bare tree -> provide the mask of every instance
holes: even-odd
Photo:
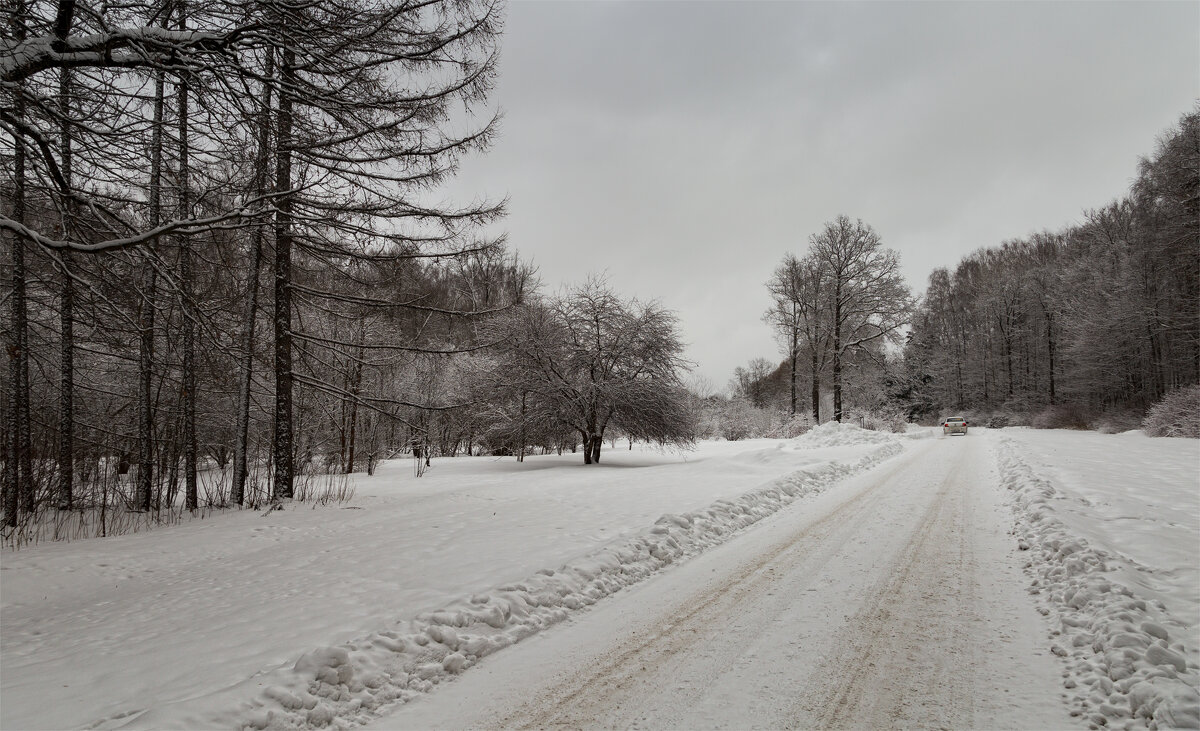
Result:
[[[657,304],[622,300],[602,280],[590,279],[587,283],[548,300],[519,307],[493,323],[494,332],[506,334],[494,381],[521,399],[521,412],[526,420],[554,421],[575,431],[582,440],[585,464],[599,463],[604,436],[610,425],[632,438],[665,443],[689,443],[694,437],[695,425],[687,394],[679,377],[688,364],[679,356],[682,349],[675,316]]]
[[[140,463],[129,504],[145,511],[171,498],[180,481],[187,508],[199,506],[198,462],[201,447],[222,464],[234,452],[233,500],[242,501],[251,460],[267,462],[251,445],[271,442],[274,494],[287,498],[297,469],[321,441],[328,404],[346,404],[347,468],[358,461],[362,414],[404,424],[414,410],[447,404],[423,403],[391,388],[411,352],[445,353],[478,347],[472,318],[509,306],[514,295],[502,280],[503,239],[483,230],[504,213],[499,203],[435,204],[430,191],[456,171],[461,156],[487,148],[496,124],[489,97],[495,73],[502,10],[493,0],[295,3],[234,0],[199,4],[168,0],[108,4],[63,1],[16,4],[0,58],[0,157],[5,161],[0,228],[13,269],[5,401],[5,521],[33,506],[30,430],[38,437],[39,472],[67,504],[78,429],[87,429],[101,466]],[[256,335],[258,271],[264,256],[274,265],[274,369]],[[369,341],[339,337],[337,323],[366,311],[386,323]],[[61,348],[58,387],[29,378],[29,354],[48,364],[46,348]],[[47,408],[58,411],[57,427],[38,426],[30,416]],[[72,378],[81,361],[99,370],[86,379]],[[31,310],[40,337],[30,344],[26,316]],[[474,271],[472,258],[486,254],[494,260]],[[222,424],[221,410],[238,412],[231,424]],[[43,291],[43,282],[62,282],[57,292]],[[125,410],[135,419],[111,419]]]
[[[900,272],[898,255],[892,250],[883,248],[880,238],[872,228],[860,220],[852,221],[845,216],[839,216],[810,238],[812,256],[826,282],[835,420],[841,421],[843,414],[843,364],[848,353],[862,350],[868,344],[896,338],[900,330],[909,320],[912,307],[911,294]]]
[[[830,342],[832,331],[827,288],[829,282],[826,272],[814,256],[810,255],[800,258],[788,253],[767,284],[773,303],[772,308],[764,315],[764,319],[782,333],[789,344],[790,380],[790,415],[796,414],[796,386],[799,357],[807,353],[810,387],[810,407],[814,422],[820,423],[821,376],[826,367],[830,352]]]

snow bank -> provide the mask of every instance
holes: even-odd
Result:
[[[1063,498],[1053,483],[1025,461],[1026,446],[1004,436],[995,447],[1003,484],[1013,492],[1018,547],[1029,555],[1025,568],[1033,583],[1030,591],[1038,597],[1040,612],[1060,628],[1052,631],[1051,651],[1065,660],[1064,685],[1068,690],[1072,716],[1081,717],[1095,727],[1144,728],[1200,728],[1200,681],[1195,629],[1171,616],[1162,600],[1145,598],[1114,576],[1132,559],[1091,543],[1061,519],[1056,502]]]
[[[727,540],[732,534],[770,515],[799,498],[821,491],[840,479],[869,468],[902,451],[902,442],[893,436],[855,461],[816,463],[735,498],[718,500],[705,508],[683,514],[664,514],[654,525],[556,569],[545,569],[526,579],[463,598],[437,611],[422,614],[393,630],[378,632],[343,645],[313,649],[290,666],[246,682],[267,687],[226,714],[212,715],[212,698],[204,699],[203,705],[144,714],[134,722],[139,728],[180,724],[185,727],[230,726],[255,729],[309,728],[331,725],[343,727],[366,723],[396,703],[403,703],[468,669],[484,657],[528,637],[615,592],[644,579],[667,566]]]
[[[851,424],[831,421],[817,426],[804,434],[792,440],[793,445],[804,448],[817,448],[847,446],[866,444],[883,444],[895,441],[899,435],[863,429]]]

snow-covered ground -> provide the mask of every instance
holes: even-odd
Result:
[[[1138,431],[1114,436],[1088,432],[1004,429],[996,445],[1003,483],[1015,493],[1020,545],[1029,552],[1028,570],[1043,613],[1051,620],[1054,652],[1066,659],[1065,682],[1072,713],[1097,725],[1120,727],[1200,728],[1200,633],[1200,439],[1148,438]]]
[[[1197,616],[1200,612],[1200,442],[1066,432],[973,430],[965,439],[928,431],[902,437],[828,424],[796,440],[704,443],[688,454],[610,448],[599,466],[584,467],[578,455],[440,460],[419,480],[405,461],[384,464],[373,478],[356,475],[355,496],[348,505],[237,512],[137,535],[39,546],[0,555],[0,728],[135,728],[496,725],[507,716],[456,717],[456,694],[479,686],[527,696],[541,678],[520,668],[555,666],[563,676],[588,669],[560,645],[626,642],[595,633],[644,630],[644,652],[675,642],[679,664],[656,682],[663,693],[738,725],[736,696],[755,697],[764,724],[857,724],[899,712],[906,725],[1181,726],[1196,722]],[[813,685],[770,704],[768,678],[794,685],[802,669]],[[695,678],[669,682],[688,667],[718,683],[698,699]],[[687,602],[694,591],[705,611],[654,609],[654,602]],[[669,725],[716,716],[654,716],[632,725]],[[723,617],[731,621],[703,645],[695,635]],[[654,616],[696,616],[672,631]],[[713,658],[723,652],[731,666],[712,676]],[[643,656],[627,648],[616,654],[626,666]],[[535,634],[549,639],[497,652]],[[835,717],[820,708],[830,697],[838,700]]]
[[[346,643],[365,642],[406,659],[403,637],[420,637],[447,617],[437,611],[483,614],[498,631],[487,643],[492,650],[558,619],[569,606],[592,603],[596,592],[618,587],[763,516],[801,492],[814,490],[899,451],[896,440],[866,441],[853,429],[840,440],[820,431],[821,447],[775,440],[705,443],[688,453],[609,449],[598,466],[583,467],[579,455],[531,457],[524,463],[490,457],[441,459],[419,480],[406,460],[382,465],[373,478],[359,477],[351,504],[313,508],[303,504],[265,514],[245,511],[130,536],[36,546],[0,557],[0,728],[169,727],[257,724],[273,712],[280,723],[320,719],[330,700],[318,708],[304,691],[317,677],[333,679],[318,666],[343,659]],[[366,716],[371,707],[425,687],[440,675],[426,666],[420,678],[371,676],[374,655],[366,651],[348,688],[368,705],[360,713],[338,705],[347,718]],[[513,606],[538,606],[531,616],[512,616]],[[306,697],[300,708],[291,708],[297,688]],[[461,671],[460,660],[450,659],[443,671]],[[562,597],[556,607],[546,591]]]
[[[793,503],[738,536],[625,591],[519,645],[483,659],[475,669],[377,720],[370,729],[487,728],[637,728],[656,729],[841,728],[1054,729],[1074,726],[1060,695],[1061,661],[1050,652],[1046,624],[1027,593],[1011,530],[1012,514],[997,480],[987,437],[925,439],[910,445],[904,454]]]

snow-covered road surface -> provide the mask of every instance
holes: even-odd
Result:
[[[581,616],[481,662],[473,671],[377,721],[372,728],[577,727],[666,728],[1057,728],[1075,725],[1061,699],[1061,666],[1045,647],[1046,625],[1023,590],[1026,580],[1017,567],[1009,509],[1003,505],[985,440],[974,437],[927,440],[903,455],[801,504],[787,507],[752,530],[658,577],[619,594]]]

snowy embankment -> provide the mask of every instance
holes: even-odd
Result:
[[[666,453],[640,448],[605,451],[603,464],[583,467],[579,455],[530,457],[524,462],[486,457],[435,460],[431,471],[417,480],[408,461],[384,463],[373,478],[355,475],[355,498],[349,505],[320,507],[299,504],[265,514],[240,510],[137,535],[37,545],[0,557],[0,728],[227,728],[270,721],[273,726],[351,724],[372,716],[371,709],[401,701],[468,666],[481,656],[529,635],[604,595],[718,541],[798,497],[897,453],[904,440],[834,425],[798,439],[700,443],[692,453]]]
[[[1200,599],[1200,441],[1181,439],[1149,439],[1139,434],[1111,435],[1075,432],[1007,430],[996,445],[1001,480],[1014,493],[1019,547],[1028,551],[1027,569],[1042,612],[1054,626],[1051,649],[1065,661],[1064,683],[1071,712],[1096,727],[1137,728],[1200,728],[1200,679],[1197,634]]]

